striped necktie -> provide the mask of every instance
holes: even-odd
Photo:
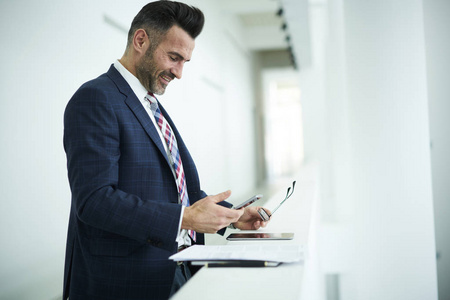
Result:
[[[150,107],[154,115],[156,121],[164,137],[164,138],[172,157],[172,163],[174,172],[175,170],[176,180],[178,191],[179,197],[181,201],[181,204],[187,207],[190,206],[185,177],[183,166],[179,152],[177,142],[172,130],[170,126],[162,114],[159,108],[158,103],[155,97],[150,93],[146,94],[146,98],[150,103]],[[191,230],[188,231],[190,237],[195,241],[196,239],[196,232]]]

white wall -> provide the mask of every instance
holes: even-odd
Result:
[[[48,0],[44,1],[0,1],[2,45],[0,49],[0,61],[3,71],[0,83],[1,119],[0,182],[3,197],[0,202],[0,228],[2,240],[0,251],[0,299],[51,299],[61,294],[65,243],[70,202],[70,192],[67,179],[64,153],[62,143],[64,108],[70,97],[82,83],[105,72],[114,60],[121,57],[126,43],[126,34],[104,22],[104,14],[128,29],[133,17],[147,1],[64,1]],[[206,0],[184,2],[195,4],[205,11],[207,21],[203,34],[198,39],[193,58],[184,71],[182,80],[173,84],[161,99],[177,124],[198,165],[203,187],[210,194],[232,188],[236,202],[241,197],[247,197],[256,182],[255,174],[253,124],[253,98],[248,55],[239,48],[240,38],[237,34],[232,40],[224,27],[238,26],[233,19],[223,23],[218,6]],[[198,119],[187,113],[196,107],[201,106]]]
[[[429,144],[428,83],[426,64],[423,8],[421,0],[379,1],[342,0],[323,3],[310,6],[311,32],[326,24],[324,46],[327,50],[327,55],[318,48],[312,52],[318,63],[305,72],[316,74],[314,78],[303,75],[302,81],[309,91],[304,98],[304,114],[316,123],[315,127],[305,124],[306,136],[305,149],[311,158],[319,159],[329,182],[322,193],[322,210],[326,212],[324,219],[331,232],[344,235],[336,237],[331,234],[322,239],[325,257],[323,261],[334,266],[324,265],[324,269],[340,275],[340,299],[437,299],[437,288],[430,152]],[[322,8],[327,10],[328,17],[321,24],[322,14],[316,11]],[[330,247],[327,238],[337,239],[337,248]],[[314,89],[326,87],[326,93]],[[334,254],[336,259],[327,261]],[[325,72],[322,65],[325,61]]]

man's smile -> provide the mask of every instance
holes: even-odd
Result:
[[[160,79],[161,78],[163,83],[166,85],[168,85],[172,79],[172,78],[166,75],[160,75]]]

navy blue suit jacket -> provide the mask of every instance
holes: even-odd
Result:
[[[177,188],[164,147],[155,127],[141,103],[125,80],[112,65],[108,72],[81,86],[68,103],[64,117],[64,145],[67,156],[68,174],[72,195],[64,274],[64,299],[70,296],[70,300],[84,299],[168,299],[176,265],[167,258],[177,251],[176,239],[181,209],[178,199]],[[185,172],[189,198],[191,205],[206,195],[200,188],[196,167],[176,127],[162,106],[159,107],[175,133]],[[203,234],[197,234],[197,243],[203,243]]]

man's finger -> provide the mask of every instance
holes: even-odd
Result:
[[[211,197],[211,199],[214,201],[212,202],[218,203],[223,201],[230,197],[232,191],[228,190],[227,191],[220,193]]]

